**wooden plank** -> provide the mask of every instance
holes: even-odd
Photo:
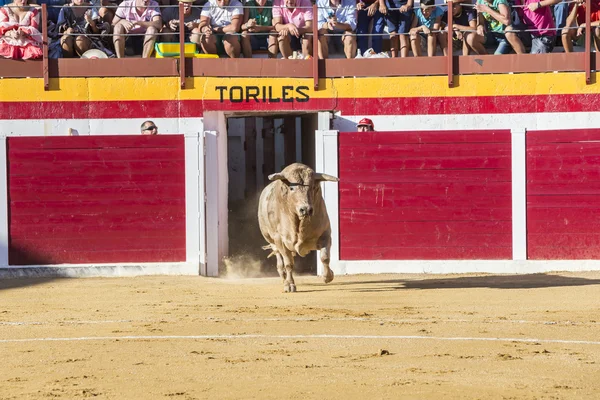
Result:
[[[533,169],[527,171],[527,182],[530,183],[553,183],[551,182],[580,183],[595,182],[600,181],[600,169],[596,168],[582,167],[574,169],[570,168],[566,170],[559,169],[555,170],[545,170]]]
[[[11,137],[7,138],[7,144],[12,149],[84,149],[117,148],[181,148],[183,145],[183,135],[105,135],[83,136],[23,137]]]
[[[510,143],[510,130],[477,130],[469,131],[461,130],[459,131],[400,131],[370,132],[367,134],[360,132],[344,132],[339,134],[339,140],[340,146],[363,144],[377,144],[381,145],[400,144],[413,144],[426,143],[431,144],[436,143],[440,144],[445,143]]]
[[[555,221],[558,223],[563,223],[563,220],[567,226],[569,223],[577,221],[586,222],[590,225],[594,223],[600,223],[600,205],[595,208],[546,208],[532,208],[528,207],[528,221],[534,221],[538,220],[543,221]]]
[[[69,201],[66,205],[58,202],[51,202],[50,204],[38,203],[41,206],[37,208],[32,207],[33,202],[19,202],[22,204],[28,204],[28,208],[18,207],[11,203],[11,221],[17,221],[23,216],[31,216],[40,217],[40,210],[43,210],[45,218],[60,216],[73,217],[73,211],[76,209],[79,215],[91,216],[95,218],[98,216],[109,215],[113,217],[136,215],[167,215],[172,217],[184,215],[183,208],[181,203],[177,201],[169,202],[162,202],[162,204],[150,205],[130,205],[126,206],[119,204],[113,204],[105,202],[104,204],[90,204],[90,202],[85,202],[88,204],[77,204],[77,202]]]
[[[12,162],[28,161],[32,162],[53,163],[60,163],[62,162],[71,164],[83,161],[101,161],[105,160],[116,161],[124,161],[154,160],[155,162],[164,161],[180,160],[184,159],[184,153],[182,148],[177,149],[173,148],[148,148],[144,149],[124,148],[105,148],[101,149],[67,149],[35,150],[25,149],[21,150],[13,149],[9,149],[8,156]]]
[[[26,192],[18,190],[9,189],[9,199],[12,201],[35,200],[49,201],[66,200],[80,200],[84,201],[97,199],[101,196],[105,199],[122,199],[129,200],[145,196],[157,198],[161,198],[166,201],[179,198],[185,194],[185,185],[160,185],[150,186],[142,188],[133,185],[124,189],[116,189],[113,187],[91,187],[84,191],[79,188],[69,188],[59,191],[54,188],[44,188]]]
[[[135,178],[126,174],[102,175],[98,174],[94,176],[71,175],[55,176],[10,176],[12,189],[34,190],[39,187],[56,186],[73,188],[78,187],[84,189],[91,185],[105,186],[118,188],[130,186],[145,185],[174,184],[185,184],[185,177],[173,171],[168,174],[136,174]]]
[[[476,154],[480,156],[489,155],[507,155],[511,154],[511,148],[509,143],[446,143],[442,144],[436,143],[431,144],[427,143],[421,144],[394,144],[383,146],[376,144],[357,144],[340,146],[340,157],[347,157],[351,159],[370,158],[374,157],[383,158],[393,157],[396,158],[409,158],[417,156],[428,157],[460,157],[469,156]]]
[[[508,233],[501,234],[497,233],[487,234],[454,233],[439,234],[435,233],[425,234],[420,233],[406,234],[382,235],[378,233],[346,235],[340,239],[344,247],[358,247],[363,246],[367,243],[375,245],[378,247],[481,247],[508,247],[512,246],[512,235]]]
[[[533,195],[600,195],[600,182],[559,182],[552,183],[527,183],[527,193]]]
[[[574,129],[552,130],[537,130],[527,131],[526,139],[527,141],[527,145],[538,143],[570,143],[582,141],[600,140],[600,129],[593,128],[591,129]]]
[[[565,247],[574,249],[581,248],[600,248],[600,234],[596,232],[580,233],[541,233],[528,235],[528,245],[535,247]]]
[[[349,194],[358,194],[358,196],[370,197],[374,200],[383,200],[387,197],[406,196],[407,192],[414,196],[443,196],[450,197],[457,196],[461,197],[474,195],[478,196],[493,195],[511,195],[511,183],[507,182],[467,183],[459,182],[455,183],[451,182],[441,183],[436,182],[422,183],[408,182],[410,183],[345,183],[339,187],[340,193]]]
[[[511,158],[509,155],[503,156],[480,156],[474,155],[470,157],[440,158],[433,157],[429,158],[420,157],[408,158],[378,158],[351,160],[340,156],[339,164],[340,170],[345,172],[367,170],[375,172],[381,170],[395,169],[399,170],[406,169],[490,169],[509,169],[511,165]]]
[[[122,174],[129,171],[142,171],[148,174],[154,174],[158,175],[162,172],[166,174],[171,174],[175,171],[183,171],[185,164],[185,160],[149,160],[129,161],[125,160],[115,161],[110,160],[100,161],[79,161],[76,168],[69,166],[68,162],[60,163],[33,163],[26,160],[17,162],[11,159],[8,172],[10,177],[35,175],[39,177],[51,175],[60,176],[71,176],[75,173],[85,176],[89,175],[91,177],[101,174],[105,175],[116,174]]]
[[[135,262],[174,262],[185,261],[186,254],[185,247],[174,249],[133,249],[123,250],[116,252],[112,250],[104,251],[87,251],[77,252],[75,251],[56,253],[42,249],[21,249],[13,247],[9,248],[9,264],[14,266],[19,265],[35,265],[62,264],[108,263]]]
[[[539,246],[535,247],[528,247],[528,259],[533,260],[595,260],[600,259],[600,247],[575,248],[565,247],[542,247]]]
[[[58,214],[22,215],[11,217],[10,227],[16,227],[22,225],[28,225],[35,226],[41,224],[70,224],[75,232],[82,226],[113,226],[117,225],[122,226],[129,224],[134,225],[141,229],[149,229],[156,225],[160,225],[177,220],[184,220],[185,212],[180,210],[179,211],[159,214],[144,212],[133,214],[91,214],[73,213],[72,215],[64,214]]]
[[[511,259],[513,250],[509,247],[412,247],[408,248],[388,247],[371,247],[367,246],[353,247],[349,247],[341,246],[340,259],[345,260],[446,260],[457,259],[461,260],[468,259]]]
[[[417,206],[434,207],[451,207],[460,204],[469,204],[475,207],[485,207],[490,208],[511,206],[512,196],[484,196],[480,197],[474,196],[466,196],[462,197],[456,196],[449,198],[445,196],[415,196],[407,195],[403,196],[399,195],[392,198],[388,196],[381,199],[374,199],[370,197],[360,197],[357,193],[353,192],[349,194],[340,192],[340,208],[344,209],[363,208],[381,208],[390,209],[398,207],[413,207]]]
[[[511,210],[510,205],[502,208],[467,207],[458,205],[435,209],[418,204],[413,207],[406,207],[390,209],[374,208],[340,209],[339,217],[341,221],[346,221],[351,223],[356,220],[360,220],[364,222],[381,223],[385,223],[395,221],[494,221],[500,220],[511,221]]]
[[[408,183],[412,182],[417,183],[440,182],[467,182],[484,184],[490,182],[511,182],[511,171],[508,169],[468,169],[464,170],[383,170],[374,172],[370,171],[363,171],[343,172],[340,177],[344,183]]]
[[[527,147],[527,153],[528,157],[555,157],[558,155],[563,156],[586,155],[595,156],[600,155],[600,142],[577,142],[573,143],[553,143],[547,144],[547,143],[536,145],[531,145]]]
[[[541,158],[531,157],[527,157],[527,169],[544,170],[574,169],[587,168],[591,165],[596,165],[600,163],[600,156],[565,156],[557,155],[554,157],[545,157]]]
[[[528,218],[527,227],[528,235],[535,234],[546,234],[559,233],[563,234],[570,233],[596,233],[600,231],[600,221],[596,220],[588,221],[590,220],[564,220],[566,219],[558,220],[559,219],[551,220],[534,220]]]
[[[133,228],[127,224],[110,225],[82,226],[78,228],[76,232],[70,226],[58,226],[51,224],[42,224],[26,226],[11,226],[11,239],[17,242],[26,240],[33,242],[42,238],[64,239],[79,240],[90,237],[111,237],[112,239],[131,238],[152,238],[160,240],[162,237],[179,238],[185,234],[185,224],[162,223],[164,224],[153,224],[154,229],[141,231],[137,228]]]
[[[355,221],[351,223],[344,221],[340,221],[340,232],[344,232],[339,236],[342,238],[346,235],[373,233],[379,233],[382,235],[393,234],[412,234],[416,232],[423,234],[437,233],[444,234],[449,232],[479,234],[508,233],[512,232],[512,221],[400,221],[402,222],[393,221],[383,224],[374,224],[370,222],[360,221]]]
[[[567,195],[556,196],[540,195],[527,195],[527,203],[528,209],[537,207],[538,208],[597,208],[600,204],[600,196],[594,195],[574,195],[571,194]]]

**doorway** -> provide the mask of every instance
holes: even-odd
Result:
[[[318,113],[292,114],[250,116],[234,116],[227,118],[228,195],[228,256],[224,263],[225,275],[245,277],[277,276],[275,256],[267,259],[269,252],[262,249],[266,242],[259,229],[257,214],[259,197],[262,191],[269,183],[268,176],[273,173],[278,172],[291,163],[301,162],[315,169],[315,132],[318,127]],[[295,273],[317,275],[317,256],[315,251],[304,257],[295,257]]]

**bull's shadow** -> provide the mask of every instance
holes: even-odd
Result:
[[[397,290],[416,290],[449,289],[483,288],[500,289],[513,289],[511,290],[557,287],[600,285],[600,279],[593,279],[541,273],[537,274],[513,275],[458,276],[451,278],[402,279],[380,280],[367,280],[360,282],[346,282],[334,281],[330,285],[343,286],[345,290],[360,292],[375,292]],[[364,288],[352,288],[358,285],[372,285],[372,287]],[[306,284],[302,286],[316,286],[319,284]]]
[[[0,269],[0,291],[4,290],[30,286],[34,286],[61,279],[66,279],[49,268],[40,267],[33,269],[28,269],[27,266],[32,265],[41,266],[47,264],[53,264],[52,260],[40,253],[27,249],[23,249],[13,244],[9,249],[9,263],[11,267]]]

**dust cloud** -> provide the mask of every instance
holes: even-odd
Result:
[[[228,279],[260,278],[265,277],[273,276],[273,274],[268,274],[263,271],[263,265],[264,259],[258,259],[255,255],[246,253],[238,254],[223,259],[224,270],[223,273],[223,278]]]

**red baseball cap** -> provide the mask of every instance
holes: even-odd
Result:
[[[357,127],[362,126],[369,126],[374,129],[374,123],[368,118],[363,118],[358,122]]]

